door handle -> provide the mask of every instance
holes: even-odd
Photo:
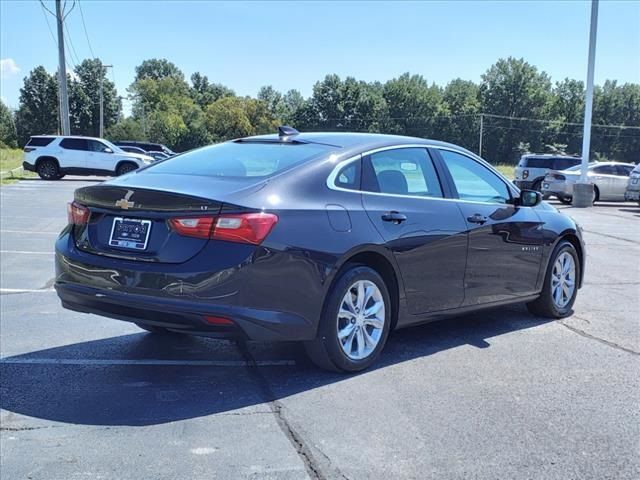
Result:
[[[391,222],[395,224],[399,224],[407,219],[406,215],[400,213],[396,211],[391,211],[387,213],[382,215],[382,220],[387,222]]]
[[[487,217],[477,213],[469,217],[467,217],[467,220],[472,223],[480,224],[481,225],[487,222]]]

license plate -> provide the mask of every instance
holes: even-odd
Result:
[[[115,217],[113,223],[109,243],[110,246],[137,250],[142,250],[146,249],[152,222],[149,220],[134,219],[119,217]]]

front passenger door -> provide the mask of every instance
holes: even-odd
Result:
[[[412,315],[455,308],[461,305],[464,297],[463,284],[467,245],[464,221],[455,203],[443,198],[443,190],[431,158],[426,148],[412,147],[394,147],[363,156],[362,165],[362,202],[369,218],[385,242],[386,246],[394,255],[402,277],[409,311]]]
[[[114,172],[116,167],[115,157],[109,147],[105,144],[96,140],[87,140],[89,148],[87,159],[87,168],[97,171],[104,172]]]
[[[468,234],[467,264],[465,274],[465,305],[476,305],[502,301],[536,293],[538,276],[541,267],[543,238],[542,223],[533,208],[514,206],[509,189],[503,180],[488,168],[469,156],[449,150],[438,149],[458,198],[457,204],[464,217]]]

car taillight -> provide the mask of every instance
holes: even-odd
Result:
[[[170,227],[180,235],[200,238],[204,238],[259,245],[266,237],[279,219],[276,215],[268,213],[247,213],[243,214],[226,214],[218,216],[174,218],[169,220]]]
[[[175,218],[169,220],[170,226],[180,235],[199,238],[210,238],[212,227],[217,217],[212,217],[197,217]]]
[[[524,179],[528,178],[529,174],[529,171],[528,170],[524,170],[522,174],[523,178]]]
[[[90,210],[86,207],[74,201],[67,204],[68,223],[76,225],[87,225],[90,215]]]

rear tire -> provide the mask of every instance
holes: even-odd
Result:
[[[541,295],[534,301],[527,303],[527,308],[531,314],[543,317],[557,319],[566,317],[570,315],[577,295],[579,281],[581,272],[579,258],[575,248],[569,241],[561,241],[555,248],[551,256],[546,272]]]
[[[572,203],[572,199],[571,197],[567,197],[557,196],[558,200],[563,204],[568,205]]]
[[[356,372],[366,369],[377,359],[385,344],[390,330],[392,306],[387,286],[381,276],[374,270],[368,267],[354,265],[341,273],[332,286],[325,303],[315,341],[304,342],[307,353],[313,363],[323,369],[340,372]]]
[[[536,180],[532,185],[531,189],[540,192],[541,190],[541,186],[542,180]]]
[[[126,174],[137,169],[138,168],[135,164],[127,162],[122,164],[118,166],[116,171],[116,175],[119,176]]]
[[[150,333],[158,335],[177,335],[178,333],[167,329],[163,327],[154,326],[137,323],[135,324],[141,329],[145,330]]]
[[[42,180],[58,180],[60,173],[58,165],[56,161],[51,159],[46,159],[39,162],[36,168],[36,171]]]

